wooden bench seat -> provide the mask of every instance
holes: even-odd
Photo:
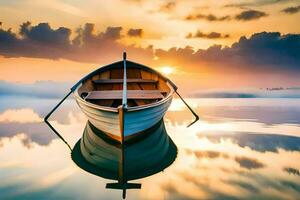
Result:
[[[123,79],[102,79],[98,80],[94,80],[93,82],[96,84],[108,84],[119,83],[123,83]],[[157,83],[157,81],[156,80],[148,79],[127,79],[127,83]]]
[[[127,99],[161,99],[165,97],[162,95],[160,90],[127,90]],[[85,98],[85,99],[94,100],[114,99],[122,99],[123,91],[121,90],[112,90],[110,91],[94,91],[88,92],[88,94]]]

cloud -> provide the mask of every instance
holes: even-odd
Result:
[[[143,29],[129,29],[127,33],[128,36],[133,37],[140,37],[140,39],[143,35]]]
[[[235,89],[229,90],[223,89],[219,90],[213,89],[209,90],[205,90],[195,91],[192,95],[193,97],[202,98],[300,98],[300,90],[295,88],[295,89],[286,88],[286,89],[282,88],[280,89],[269,90],[267,89],[245,89],[233,90]]]
[[[254,6],[254,7],[258,6],[262,6],[274,4],[279,3],[284,3],[292,0],[256,0],[254,1],[250,1],[239,3],[226,4],[224,7],[234,7],[243,8],[247,7],[251,6],[250,7]]]
[[[22,108],[24,109],[9,109],[1,113],[0,114],[0,123],[9,123],[13,122],[22,123],[27,123],[42,122],[43,120],[40,116],[31,109],[27,108]]]
[[[171,2],[166,2],[160,6],[160,7],[159,11],[164,12],[169,12],[175,9],[176,5],[176,2],[170,1]]]
[[[226,181],[226,183],[236,186],[237,186],[246,190],[250,192],[251,193],[256,193],[260,192],[259,188],[256,187],[250,183],[244,182],[245,181],[235,180],[230,180]]]
[[[20,27],[20,33],[24,40],[29,40],[51,46],[54,45],[61,48],[67,48],[70,43],[69,36],[70,38],[71,31],[70,29],[63,27],[61,27],[57,29],[52,29],[48,23],[41,23],[36,26],[31,26],[31,22],[24,22]]]
[[[52,131],[45,123],[38,122],[26,123],[10,122],[12,123],[0,123],[0,142],[2,138],[7,137],[11,138],[22,133],[27,137],[24,137],[29,139],[24,140],[25,143],[31,141],[39,144],[40,145],[48,145],[52,140],[56,138],[55,134]]]
[[[262,33],[257,33],[248,38],[244,36],[240,38],[238,42],[233,43],[231,47],[223,47],[220,45],[214,45],[205,50],[201,49],[194,51],[194,49],[188,46],[184,48],[171,48],[168,50],[159,49],[155,51],[155,54],[159,60],[168,60],[170,65],[180,65],[180,63],[184,63],[189,66],[194,71],[206,69],[212,72],[232,73],[233,72],[243,72],[260,73],[264,72],[271,73],[285,73],[294,74],[300,72],[300,34],[290,34],[282,35],[278,32],[260,32]],[[205,66],[209,66],[209,68],[205,68]]]
[[[286,167],[282,170],[288,173],[289,174],[291,174],[296,176],[300,176],[300,171],[298,169],[290,167]]]
[[[94,24],[88,23],[71,34],[73,37],[72,39],[67,28],[63,28],[51,29],[47,23],[42,23],[34,26],[29,23],[23,23],[20,29],[21,35],[16,34],[9,29],[5,30],[0,27],[0,55],[7,57],[27,57],[57,59],[66,59],[81,62],[110,63],[113,61],[119,60],[124,49],[128,52],[129,59],[148,65],[157,65],[163,63],[176,66],[186,66],[186,72],[198,72],[202,70],[207,70],[210,72],[217,72],[228,73],[246,71],[253,73],[259,73],[263,72],[272,73],[283,73],[295,74],[300,71],[300,44],[300,34],[288,34],[284,35],[278,32],[267,32],[255,33],[251,37],[247,38],[243,36],[229,47],[223,47],[220,45],[214,45],[206,49],[194,49],[188,46],[181,48],[173,47],[167,50],[161,49],[155,49],[151,46],[144,48],[132,45],[128,46],[121,43],[120,40],[125,37],[123,27],[108,27],[102,32],[96,33]],[[206,39],[219,36],[217,33],[202,33],[197,35],[207,38]],[[53,37],[56,39],[49,39]]]
[[[212,159],[221,158],[219,157],[228,158],[229,156],[229,155],[225,153],[223,153],[216,151],[209,150],[205,151],[196,151],[195,149],[195,151],[188,149],[185,150],[187,154],[191,155],[191,154],[195,155],[198,159],[204,158],[208,158]]]
[[[279,184],[283,184],[282,185],[291,189],[299,193],[300,193],[300,184],[290,181],[284,180],[279,182],[281,183]]]
[[[228,38],[229,36],[229,34],[223,34],[216,32],[204,33],[198,30],[197,32],[193,34],[194,33],[189,33],[186,37],[187,39],[194,38],[202,38],[211,39],[224,38]]]
[[[48,98],[52,99],[57,98],[62,98],[66,93],[72,85],[71,83],[58,82],[48,81],[40,81],[30,84],[16,83],[12,83],[4,81],[0,81],[0,96],[20,96],[29,97],[44,98]]]
[[[243,21],[247,21],[259,19],[259,18],[268,16],[269,15],[264,12],[255,10],[246,10],[235,16],[235,19],[238,20]]]
[[[239,93],[235,92],[224,92],[221,91],[217,92],[198,92],[193,94],[193,97],[202,98],[260,98],[255,94],[244,92]]]
[[[255,10],[247,10],[238,14],[233,17],[229,15],[220,16],[220,17],[217,16],[213,14],[203,15],[205,14],[191,14],[185,17],[185,20],[191,21],[194,20],[199,20],[201,19],[206,20],[211,22],[220,21],[227,21],[233,19],[240,21],[248,21],[257,19],[268,16],[268,14],[264,12]]]
[[[228,15],[223,16],[219,17],[218,17],[212,14],[205,15],[203,14],[191,14],[185,17],[186,20],[196,20],[203,19],[209,21],[222,21],[229,20],[232,18]]]
[[[128,46],[121,44],[119,40],[126,36],[122,35],[123,28],[119,26],[113,27],[107,27],[105,31],[96,34],[95,25],[91,23],[87,23],[82,27],[78,28],[75,32],[75,35],[73,39],[71,37],[72,31],[64,26],[54,30],[48,23],[40,23],[34,26],[30,22],[26,22],[20,25],[19,35],[11,31],[11,29],[5,30],[0,27],[0,54],[6,57],[32,57],[39,58],[58,59],[62,58],[82,62],[107,62],[113,59],[115,60],[120,57],[121,53],[124,49],[131,52],[132,57],[142,61],[141,55],[145,57],[152,58],[153,54],[153,50],[152,47],[144,48],[137,47],[132,45]]]
[[[292,14],[294,14],[300,11],[300,5],[292,7],[290,7],[286,8],[282,10],[283,13]]]
[[[286,151],[300,151],[300,138],[298,137],[291,136],[277,135],[267,134],[245,133],[239,133],[232,135],[233,134],[223,135],[207,135],[203,136],[203,133],[202,135],[198,135],[199,139],[205,137],[206,138],[215,143],[219,143],[223,140],[229,139],[230,140],[241,147],[248,147],[253,150],[260,152],[272,152],[276,153],[280,149],[282,149]]]
[[[62,27],[55,29],[51,29],[47,23],[41,23],[36,26],[31,26],[31,22],[24,22],[20,27],[20,34],[22,38],[17,37],[17,35],[11,31],[11,29],[6,30],[0,29],[0,53],[5,56],[10,57],[18,57],[20,56],[31,57],[50,58],[55,59],[65,54],[64,52],[70,48],[70,41],[69,39],[71,32],[69,29]]]
[[[168,182],[170,183],[165,183],[160,186],[163,191],[167,193],[169,198],[173,200],[195,200],[197,199],[181,192],[178,190],[178,186],[177,185],[172,183],[173,182]]]
[[[259,161],[258,160],[246,157],[242,157],[244,156],[240,157],[235,157],[235,160],[238,164],[239,162],[240,167],[245,168],[250,170],[252,169],[256,169],[263,168],[265,165]]]
[[[171,181],[168,182],[162,185],[161,184],[161,189],[166,192],[168,193],[168,197],[171,199],[179,200],[184,199],[197,199],[226,200],[234,200],[241,199],[235,196],[236,194],[229,193],[223,190],[219,190],[219,189],[220,188],[212,186],[215,184],[211,184],[211,179],[207,178],[203,172],[204,176],[200,176],[196,173],[191,173],[192,170],[185,170],[187,171],[182,171],[177,173],[178,176],[186,182],[184,183],[190,184],[192,183],[196,188],[192,190],[192,193],[188,190],[184,190],[184,188],[182,188],[177,184]],[[218,185],[221,182],[217,181],[215,185]]]

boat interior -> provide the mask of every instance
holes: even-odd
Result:
[[[123,84],[123,62],[119,62],[119,66],[108,67],[104,70],[100,70],[89,78],[82,82],[82,84],[78,90],[78,94],[86,101],[102,106],[112,107],[116,108],[122,104]],[[130,66],[130,62],[126,69],[127,73],[127,106],[130,107],[140,106],[153,103],[159,101],[167,96],[171,91],[170,85],[167,84],[167,80],[162,77],[154,71],[147,69],[148,68]]]

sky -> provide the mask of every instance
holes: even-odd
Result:
[[[33,83],[39,81],[75,82],[84,75],[101,66],[117,61],[121,59],[123,50],[127,51],[128,59],[151,67],[161,71],[169,77],[185,92],[192,91],[199,89],[251,87],[263,88],[268,87],[291,87],[300,86],[300,28],[299,24],[300,10],[300,0],[224,0],[220,1],[176,0],[165,1],[159,0],[114,0],[110,1],[54,0],[1,0],[0,5],[0,80],[10,82]]]

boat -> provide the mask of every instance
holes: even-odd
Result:
[[[87,122],[82,138],[74,145],[71,154],[72,160],[83,170],[95,175],[106,179],[118,181],[117,182],[107,183],[105,188],[112,189],[117,189],[122,190],[123,198],[126,199],[126,189],[141,189],[141,183],[132,183],[133,180],[144,178],[160,172],[167,168],[173,163],[177,156],[177,147],[167,133],[162,119],[161,120],[149,129],[145,130],[143,135],[146,136],[132,142],[121,144],[114,140],[112,140],[94,126],[91,122]]]
[[[174,92],[178,95],[194,115],[196,119],[193,123],[199,119],[198,115],[190,108],[177,91],[177,86],[170,80],[152,68],[130,61],[126,61],[126,52],[123,53],[123,60],[101,67],[86,76],[73,86],[71,90],[45,118],[45,122],[58,106],[73,92],[77,103],[92,125],[103,132],[108,136],[122,143],[141,135],[143,131],[151,127],[162,119],[171,104]]]

